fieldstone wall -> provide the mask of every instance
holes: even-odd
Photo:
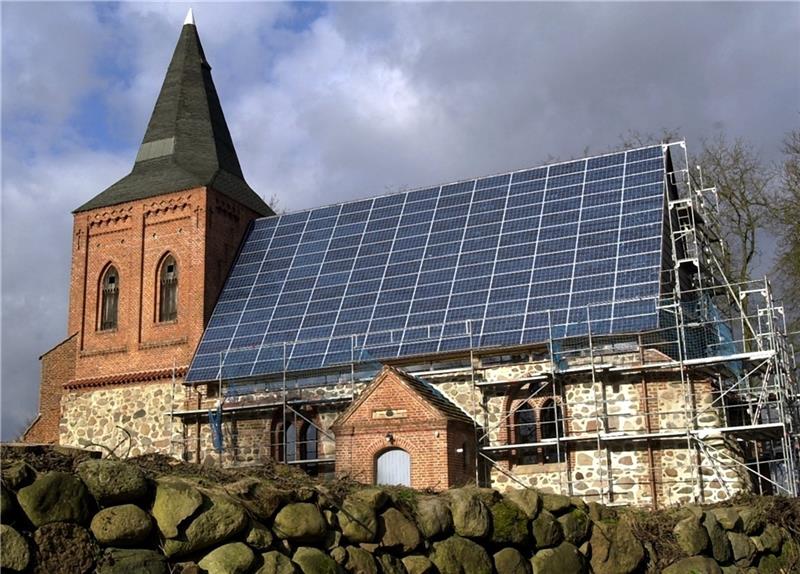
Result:
[[[738,461],[743,461],[737,442],[712,431],[723,424],[709,381],[692,381],[691,389],[669,372],[644,380],[639,372],[630,375],[599,371],[594,382],[588,374],[572,374],[563,379],[563,396],[556,398],[562,406],[569,443],[563,443],[568,454],[562,463],[521,464],[512,448],[491,453],[496,464],[487,466],[487,482],[500,491],[522,485],[547,492],[578,496],[601,503],[659,505],[722,501],[750,488],[750,480]],[[258,386],[240,388],[239,394],[224,386],[224,414],[221,426],[223,449],[217,451],[208,412],[215,410],[220,399],[217,385],[185,386],[177,383],[173,399],[171,380],[152,383],[67,392],[62,402],[61,443],[100,450],[117,448],[123,454],[130,445],[130,455],[158,452],[193,462],[212,461],[230,465],[257,464],[276,457],[276,424],[282,419],[283,389]],[[525,384],[475,387],[469,370],[433,374],[426,377],[441,393],[479,422],[483,445],[500,446],[514,442],[513,417],[508,410],[528,395]],[[367,384],[363,381],[352,384],[344,378],[306,387],[289,381],[285,398],[318,426],[316,458],[330,460],[316,471],[331,472],[337,448],[330,429],[339,414]],[[475,370],[479,381],[522,381],[547,371],[551,363],[539,361],[526,364],[486,366]],[[684,431],[687,425],[708,432],[702,437],[708,448],[687,444],[684,433],[672,440],[636,441],[623,440],[628,435]],[[625,354],[601,360],[627,364],[639,356],[635,354]],[[197,412],[170,418],[171,409]],[[596,443],[598,434],[617,438]],[[578,356],[572,362],[586,361]],[[692,422],[686,416],[695,412]]]
[[[183,403],[184,387],[179,380],[174,386],[174,399],[172,380],[131,385],[111,386],[96,389],[66,391],[62,398],[59,444],[108,452],[108,449],[117,449],[117,455],[137,456],[148,453],[173,453],[177,456],[181,456],[182,430],[179,419],[171,420],[170,414],[173,407]]]
[[[15,460],[15,453],[4,446],[0,514],[0,567],[3,571],[60,574],[120,574],[133,572],[149,574],[344,574],[590,574],[686,574],[786,574],[800,570],[800,507],[797,500],[752,497],[745,505],[708,507],[691,506],[655,513],[603,505],[529,489],[508,491],[503,495],[491,489],[461,488],[433,495],[398,487],[365,487],[352,483],[322,482],[300,477],[267,479],[263,468],[251,473],[211,473],[204,467],[181,464],[176,467],[143,462],[76,458],[66,462],[47,450]]]

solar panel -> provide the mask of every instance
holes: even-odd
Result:
[[[277,372],[320,368],[347,363],[366,351],[372,358],[383,359],[480,348],[520,345],[586,334],[589,318],[593,334],[634,332],[657,327],[658,317],[654,302],[659,293],[663,236],[665,152],[661,145],[255,220],[230,273],[188,373],[189,382],[215,380],[221,372],[224,378],[255,377]]]

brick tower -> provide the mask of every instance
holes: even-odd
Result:
[[[245,182],[190,10],[183,28],[131,173],[75,210],[67,339],[43,356],[39,417],[26,434],[26,441],[83,445],[116,443],[122,428],[133,435],[133,453],[158,449],[163,451],[169,439],[167,429],[174,374],[180,378],[186,370],[205,327],[242,238],[252,219],[274,213]]]

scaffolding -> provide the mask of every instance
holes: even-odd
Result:
[[[710,502],[710,488],[727,498],[742,490],[797,496],[800,486],[798,463],[800,418],[793,350],[787,341],[784,309],[774,301],[768,279],[732,285],[725,277],[721,263],[724,246],[716,224],[717,198],[715,188],[698,188],[692,179],[684,142],[665,144],[665,235],[660,296],[632,299],[659,319],[654,329],[632,333],[611,333],[599,304],[586,306],[583,318],[564,325],[553,321],[556,311],[548,313],[548,339],[540,343],[489,349],[480,347],[480,325],[468,321],[460,328],[438,325],[415,329],[420,342],[447,335],[470,343],[468,349],[422,357],[382,360],[426,379],[447,394],[445,382],[470,388],[469,401],[458,403],[475,420],[477,482],[492,484],[500,480],[522,486],[536,485],[606,503],[663,505],[688,500]],[[217,382],[189,386],[182,406],[171,409],[177,455],[199,461],[213,450],[225,464],[254,464],[271,458],[315,472],[333,472],[335,446],[329,425],[380,369],[379,353],[364,336],[349,337],[349,360],[321,369],[304,371],[288,368],[294,347],[311,342],[295,341],[258,347],[282,364],[273,375],[250,380],[236,377],[230,358],[237,350],[222,352]],[[578,454],[590,454],[595,474],[590,481],[580,469]],[[399,329],[376,339],[408,342],[408,333]],[[635,452],[635,472],[622,469]]]

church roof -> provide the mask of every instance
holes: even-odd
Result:
[[[211,75],[211,68],[206,60],[193,18],[187,16],[131,173],[126,176],[74,211],[79,212],[202,186],[211,187],[261,215],[273,215],[272,209],[246,184]]]

